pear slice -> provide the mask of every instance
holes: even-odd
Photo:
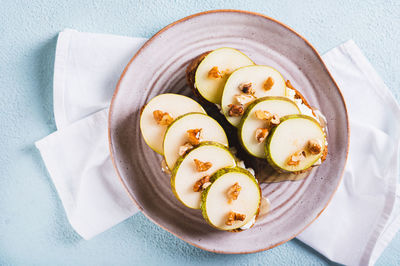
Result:
[[[221,103],[222,110],[226,118],[233,126],[238,127],[242,116],[232,116],[230,113],[230,105],[238,105],[242,103],[245,110],[249,103],[257,98],[268,96],[285,96],[286,88],[285,80],[279,72],[272,67],[259,65],[252,66],[248,66],[238,69],[232,73],[226,82],[223,91]],[[243,92],[243,86],[245,85],[252,86],[247,91]],[[243,100],[239,99],[240,96],[246,97]]]
[[[172,169],[171,185],[174,195],[186,206],[195,209],[200,209],[201,192],[204,185],[200,183],[195,192],[194,189],[195,184],[204,177],[208,176],[209,177],[220,168],[236,166],[235,158],[225,146],[216,142],[202,142],[199,146],[195,147],[184,156],[178,159],[173,170]],[[197,171],[195,159],[203,163],[208,163],[211,165],[201,170],[205,171]]]
[[[289,115],[282,118],[280,124],[272,129],[268,136],[265,147],[267,159],[270,165],[280,172],[297,172],[305,170],[312,166],[324,155],[326,143],[326,137],[319,123],[313,118],[309,116],[301,114],[294,115]],[[318,145],[317,149],[314,148]]]
[[[232,48],[220,48],[210,52],[206,55],[204,57],[197,66],[189,67],[192,68],[196,68],[194,74],[194,84],[191,84],[200,95],[204,99],[212,103],[220,104],[222,93],[226,80],[233,71],[243,66],[254,65],[254,62],[241,52]],[[188,81],[193,79],[188,77]]]
[[[258,129],[262,128],[266,128],[268,133],[270,129],[266,120],[263,120],[256,117],[256,111],[267,111],[280,117],[292,114],[300,114],[300,111],[297,105],[292,101],[285,97],[279,96],[266,96],[268,97],[259,98],[249,105],[245,113],[242,118],[241,122],[238,127],[239,139],[242,145],[246,150],[250,154],[256,157],[261,158],[266,158],[265,149],[265,145],[266,137],[263,141],[258,142],[256,138],[256,133]]]
[[[208,223],[214,227],[221,230],[231,230],[239,228],[253,220],[258,215],[261,199],[261,190],[256,180],[252,174],[243,168],[236,167],[234,168],[224,168],[219,170],[212,176],[210,180],[213,183],[202,192],[201,204],[201,208],[203,216]],[[228,218],[230,211],[244,216],[242,220],[233,221],[230,226],[227,223]],[[231,189],[236,184],[241,187],[236,199],[230,198],[229,193]]]
[[[161,125],[157,123],[154,117],[153,112],[157,110],[168,113],[173,119],[187,113],[192,112],[206,113],[199,103],[188,97],[177,94],[168,93],[164,94],[161,94],[151,99],[144,107],[141,114],[140,119],[140,129],[145,142],[153,150],[163,156],[163,145],[162,147],[165,132],[167,128],[167,125]]]
[[[165,133],[163,145],[164,158],[169,169],[173,169],[176,162],[180,155],[180,148],[189,142],[188,134],[188,130],[201,130],[200,137],[200,142],[205,141],[214,141],[222,144],[228,147],[228,140],[224,130],[217,121],[209,116],[202,113],[188,113],[178,118],[171,124],[170,124]]]

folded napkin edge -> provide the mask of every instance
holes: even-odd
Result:
[[[53,104],[54,116],[57,129],[60,129],[68,125],[65,111],[64,92],[65,83],[66,75],[66,68],[67,64],[65,62],[67,61],[69,53],[68,51],[72,32],[77,32],[74,30],[68,30],[59,33],[57,40],[56,50],[54,64],[55,68],[53,76]]]
[[[400,107],[389,89],[361,50],[352,39],[350,39],[332,50],[342,51],[363,74],[371,84],[371,87],[377,95],[381,96],[382,100],[391,107],[392,111],[396,113],[395,117],[400,117]],[[378,244],[381,244],[378,240],[384,231],[385,227],[388,223],[395,206],[397,186],[397,178],[390,178],[390,181],[388,185],[388,195],[390,195],[385,204],[383,212],[387,214],[381,216],[380,221],[376,227],[374,232],[369,239],[361,258],[361,264],[365,265],[375,263],[372,259],[374,257],[379,258],[380,254],[374,254]],[[392,162],[395,166],[390,174],[396,177],[400,174],[398,170],[399,164],[397,158],[399,158],[400,136],[400,132],[398,132],[397,137],[394,141],[396,154],[392,159]]]

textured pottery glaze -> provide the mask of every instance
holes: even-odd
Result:
[[[324,209],[333,195],[340,181],[347,158],[349,133],[346,108],[340,91],[317,53],[306,40],[290,29],[274,20],[258,14],[239,11],[221,10],[197,14],[183,19],[166,27],[148,41],[129,63],[122,75],[112,101],[109,120],[109,135],[111,155],[119,176],[131,198],[144,214],[155,223],[187,242],[200,248],[215,252],[228,253],[249,253],[268,249],[292,239],[309,225]],[[180,93],[193,97],[185,79],[185,68],[192,59],[202,53],[220,47],[231,47],[241,50],[257,63],[273,66],[303,94],[311,105],[321,110],[328,120],[328,134],[329,152],[326,160],[320,167],[313,169],[307,178],[297,181],[264,184],[260,185],[264,196],[268,197],[271,203],[270,214],[259,219],[254,227],[241,233],[232,233],[215,230],[203,220],[200,211],[187,208],[178,202],[171,190],[169,177],[161,171],[161,157],[146,146],[141,135],[139,126],[140,108],[153,97],[161,93],[168,92]]]

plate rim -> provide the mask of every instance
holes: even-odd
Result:
[[[343,179],[345,169],[348,160],[350,140],[350,129],[348,111],[347,106],[342,93],[339,87],[329,71],[321,56],[312,44],[305,38],[290,27],[275,19],[260,13],[245,10],[227,9],[217,9],[200,12],[190,15],[173,22],[164,27],[146,41],[130,60],[124,69],[119,79],[113,94],[109,108],[108,121],[107,125],[109,150],[112,163],[118,177],[129,197],[142,214],[155,224],[178,238],[191,245],[206,251],[221,254],[250,254],[268,250],[285,243],[293,239],[300,234],[314,222],[325,210],[331,201]],[[116,97],[120,87],[121,82],[130,66],[135,59],[145,48],[151,44],[154,39],[167,30],[172,27],[188,20],[192,18],[213,13],[228,13],[238,13],[256,16],[269,20],[287,29],[302,39],[312,50],[315,56],[319,59],[322,64],[324,71],[328,74],[332,81],[340,96],[344,106],[346,121],[347,139],[347,143],[344,167],[343,168],[336,186],[333,192],[330,196],[327,202],[320,212],[304,227],[298,232],[294,234],[289,238],[268,247],[255,250],[239,252],[232,252],[205,248],[187,240],[161,225],[144,212],[143,208],[138,204],[129,191],[128,187],[122,178],[117,166],[113,150],[113,143],[111,135],[111,121]]]

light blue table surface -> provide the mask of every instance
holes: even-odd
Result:
[[[154,225],[140,213],[89,241],[85,241],[75,233],[68,222],[60,201],[39,154],[32,143],[56,130],[52,108],[52,85],[53,65],[57,34],[66,27],[84,31],[150,37],[167,24],[190,14],[211,9],[230,8],[261,12],[290,26],[304,36],[322,53],[351,38],[358,44],[396,97],[400,101],[400,1],[262,1],[210,1],[86,1],[82,0],[60,1],[28,1],[0,0],[0,207],[0,265],[109,265],[138,264],[145,265],[188,264],[309,265],[329,264],[328,260],[297,240],[293,240],[269,251],[246,255],[221,255],[206,252],[189,245]],[[400,233],[395,238],[379,260],[378,265],[400,264]]]

